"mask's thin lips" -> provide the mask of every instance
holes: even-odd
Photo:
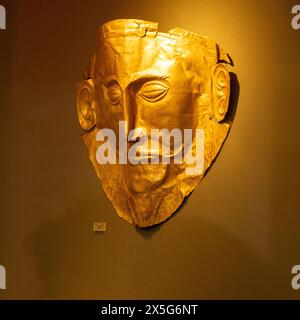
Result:
[[[148,153],[140,153],[140,156],[136,157],[130,157],[131,159],[136,160],[141,160],[155,158],[172,158],[179,154],[183,149],[181,146],[180,149],[176,152],[172,153],[174,154],[169,154],[162,156],[160,153],[154,152],[149,151]]]

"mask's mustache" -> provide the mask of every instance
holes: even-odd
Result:
[[[130,157],[134,160],[156,159],[159,158],[173,158],[183,152],[184,146],[181,141],[175,145],[171,146],[170,143],[165,143],[163,138],[161,142],[161,140],[152,138],[147,136],[142,137],[134,138],[127,141],[134,143],[140,143],[136,148],[136,154]]]
[[[180,153],[181,153],[183,149],[183,145],[177,147],[172,150],[169,148],[164,149],[163,147],[158,149],[156,148],[150,148],[143,146],[138,147],[136,151],[139,156],[135,158],[143,159],[160,158],[164,157],[165,158],[172,158],[176,156]],[[163,152],[164,150],[169,151],[167,152]]]

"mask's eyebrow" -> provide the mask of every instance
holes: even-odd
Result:
[[[150,70],[152,71],[146,71],[138,72],[132,75],[130,83],[131,84],[137,81],[142,80],[153,80],[155,79],[160,80],[164,80],[168,78],[168,76],[158,71],[154,71]]]

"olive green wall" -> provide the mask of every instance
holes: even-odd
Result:
[[[300,293],[291,288],[291,266],[300,263],[300,212],[299,208],[300,154],[299,148],[300,94],[300,32],[291,28],[291,9],[294,1],[233,1],[157,0],[147,1],[119,0],[113,1],[51,1],[13,1],[1,2],[6,5],[8,30],[0,31],[0,71],[1,142],[0,263],[7,269],[7,291],[0,291],[0,299],[17,298],[91,298],[95,299],[126,298],[300,298]],[[133,227],[119,218],[103,192],[90,164],[80,134],[75,107],[75,86],[96,47],[97,26],[114,18],[139,18],[159,22],[162,32],[177,26],[209,36],[229,51],[234,61],[240,85],[240,95],[235,120],[230,134],[219,157],[203,181],[180,210],[171,219],[154,229],[142,231]],[[92,230],[94,221],[107,221],[108,231],[104,234],[95,235]]]

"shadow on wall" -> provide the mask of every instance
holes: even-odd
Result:
[[[240,87],[237,75],[235,73],[231,72],[230,73],[230,88],[231,92],[230,93],[229,106],[228,111],[225,118],[223,122],[233,122],[236,112],[239,98],[240,92]]]
[[[201,218],[179,226],[174,220],[168,226],[168,221],[152,230],[143,230],[143,237],[138,236],[135,228],[124,222],[117,221],[109,227],[112,232],[120,227],[118,240],[108,232],[100,236],[94,236],[83,210],[84,204],[77,203],[70,208],[64,218],[44,224],[28,239],[29,250],[35,261],[35,266],[43,288],[42,298],[49,299],[187,299],[216,299],[281,298],[280,294],[286,298],[285,284],[276,278],[276,274],[261,261],[249,246],[234,238],[221,227]],[[171,218],[176,220],[176,215]]]
[[[139,234],[145,239],[150,239],[157,232],[158,232],[162,225],[166,223],[171,219],[181,212],[186,205],[189,199],[193,192],[193,190],[183,201],[173,214],[164,221],[162,223],[144,228],[136,227],[135,228],[138,234]]]

